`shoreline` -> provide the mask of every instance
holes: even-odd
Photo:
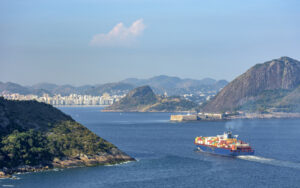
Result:
[[[239,115],[235,116],[231,116],[227,118],[230,120],[241,119],[286,119],[284,118],[289,119],[296,118],[294,119],[300,118],[300,113],[294,113],[278,112],[275,112],[267,114],[247,113],[244,115],[239,116]]]
[[[221,118],[213,118],[201,119],[198,115],[198,120],[194,119],[188,120],[190,119],[178,120],[172,120],[172,114],[170,120],[172,122],[181,122],[200,121],[204,122],[207,121],[223,121],[242,120],[258,120],[279,119],[300,119],[300,113],[294,113],[278,112],[274,112],[272,113],[265,114],[251,113],[247,113],[243,115],[234,115]],[[189,116],[189,115],[187,115],[185,116]],[[191,117],[193,115],[190,115]],[[194,115],[195,116],[196,116],[195,114]],[[184,116],[183,114],[182,116]]]
[[[13,174],[20,174],[36,172],[40,172],[58,169],[65,169],[72,168],[87,167],[100,166],[111,165],[109,166],[124,164],[124,163],[136,161],[135,159],[129,156],[124,153],[119,153],[115,155],[110,154],[108,155],[93,155],[89,156],[82,154],[75,157],[70,157],[62,160],[58,159],[55,159],[51,162],[34,166],[26,165],[22,165],[17,167],[11,168],[6,168],[0,169],[0,179],[10,178],[14,178]]]
[[[54,107],[106,107],[110,105],[108,105],[51,105]]]
[[[101,110],[101,112],[112,112],[121,113],[119,112],[126,113],[138,113],[136,112],[141,113],[195,113],[195,111],[142,111],[134,110],[130,111],[118,110],[103,110],[105,109]]]

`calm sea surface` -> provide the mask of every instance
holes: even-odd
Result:
[[[251,120],[224,122],[201,122],[173,123],[169,122],[170,113],[102,113],[98,107],[78,108],[66,107],[60,109],[71,116],[97,134],[115,145],[133,157],[138,161],[120,165],[77,168],[63,170],[17,175],[17,180],[4,179],[0,180],[0,187],[49,188],[60,187],[83,188],[114,187],[126,187],[130,188],[141,187],[194,187],[300,187],[300,120],[285,119],[275,120]],[[251,143],[256,152],[256,156],[234,158],[217,156],[194,151],[194,137],[199,136],[209,136],[221,134],[229,128],[243,140]]]

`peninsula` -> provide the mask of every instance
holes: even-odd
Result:
[[[63,168],[85,166],[90,166],[121,163],[128,161],[134,161],[134,159],[118,149],[116,146],[101,138],[82,125],[73,120],[71,117],[63,113],[59,110],[47,104],[34,101],[20,101],[6,100],[0,96],[0,126],[1,130],[0,135],[0,178],[9,177],[15,173],[31,172],[44,170],[54,168]]]
[[[197,104],[191,101],[186,100],[176,96],[172,97],[163,96],[155,95],[151,88],[148,86],[141,86],[130,91],[124,98],[108,107],[104,108],[103,112],[181,112],[194,111],[198,106]]]

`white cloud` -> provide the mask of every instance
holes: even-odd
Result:
[[[90,40],[90,45],[95,46],[105,47],[107,46],[111,47],[118,46],[122,46],[124,47],[133,45],[135,42],[137,37],[142,34],[142,33],[145,28],[145,26],[143,22],[143,19],[138,19],[132,23],[130,27],[127,28],[122,22],[119,23],[115,26],[114,26],[112,30],[107,33],[102,33],[94,35],[91,41]]]

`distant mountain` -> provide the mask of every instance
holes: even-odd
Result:
[[[131,78],[124,80],[120,82],[101,84],[93,85],[85,85],[77,87],[70,85],[59,85],[48,83],[41,83],[30,86],[21,86],[21,85],[9,82],[5,83],[0,82],[0,93],[4,92],[9,93],[17,93],[26,95],[29,94],[33,94],[41,96],[45,93],[51,95],[60,94],[64,96],[72,94],[101,95],[104,93],[108,93],[112,95],[122,95],[127,93],[136,87],[144,85],[149,85],[157,95],[158,94],[163,95],[166,91],[169,96],[188,94],[194,94],[198,95],[202,93],[209,92],[210,94],[216,93],[228,83],[226,80],[221,80],[217,81],[210,78],[206,78],[201,80],[187,79],[182,79],[177,77],[173,77],[163,75],[145,79],[141,79]]]
[[[36,89],[40,89],[44,90],[53,95],[56,94],[61,94],[63,96],[71,94],[71,93],[80,94],[80,91],[82,91],[82,87],[85,88],[90,88],[86,86],[78,87],[77,87],[70,85],[59,85],[48,83],[38,83],[40,84],[36,84],[32,86],[31,87],[31,88]]]
[[[163,112],[186,111],[190,111],[194,110],[197,106],[197,104],[193,103],[193,102],[182,99],[179,97],[163,97],[155,95],[151,88],[148,86],[142,86],[132,90],[123,98],[119,101],[110,106],[105,108],[104,111],[110,111],[137,112]]]
[[[203,85],[212,85],[216,83],[217,81],[213,79],[209,78],[201,79],[203,80],[186,79],[182,79],[178,77],[174,77],[163,75],[159,75],[161,76],[157,76],[147,79],[143,79],[129,78],[122,81],[120,82],[128,83],[139,86],[140,85],[150,85],[151,87],[164,88],[180,88],[193,87]]]
[[[217,81],[213,79],[209,78],[206,78],[201,80],[187,79],[183,79],[176,77],[172,77],[164,75],[159,75],[161,76],[157,76],[147,79],[140,79],[132,78],[126,79],[120,82],[127,83],[137,86],[148,85],[152,88],[153,88],[154,92],[158,94],[164,94],[164,92],[166,92],[170,95],[179,95],[193,92],[194,93],[198,91],[203,91],[201,92],[210,91],[219,91],[219,89],[223,88],[228,82],[224,80]]]
[[[65,167],[88,166],[92,166],[104,164],[114,164],[126,161],[135,160],[119,150],[117,147],[96,135],[85,127],[75,121],[69,116],[63,113],[59,110],[47,104],[41,103],[34,101],[18,101],[6,100],[0,97],[0,162],[0,178],[4,178],[8,174],[46,169],[57,167],[61,168]]]
[[[49,93],[49,91],[42,89],[28,87],[22,86],[18,84],[10,82],[5,83],[1,82],[0,83],[0,93],[17,93],[25,95],[31,94],[42,95],[44,93]]]
[[[0,83],[0,92],[9,91],[13,93],[27,94],[31,93],[31,90],[18,84],[10,82],[5,83],[1,82]]]
[[[299,89],[295,89],[300,86],[300,62],[288,57],[281,57],[281,58],[272,60],[264,63],[255,65],[246,72],[235,79],[226,86],[209,102],[204,106],[203,111],[210,111],[215,112],[239,110],[256,111],[264,111],[272,109],[278,111],[290,111],[299,105]]]
[[[45,83],[32,86],[32,88],[41,89],[47,90],[49,92],[53,95],[56,94],[60,94],[64,96],[67,95],[73,94],[77,94],[94,95],[94,96],[99,95],[103,95],[104,93],[115,94],[120,95],[125,94],[130,90],[134,88],[134,86],[130,84],[117,82],[115,83],[110,83],[94,85],[85,85],[77,87],[70,85],[58,85]]]
[[[110,83],[98,85],[92,86],[88,88],[83,92],[84,94],[95,95],[101,95],[104,93],[115,94],[120,95],[128,93],[129,91],[130,90],[134,88],[134,86],[130,84],[118,82],[116,83]]]
[[[6,83],[0,82],[0,93],[17,93],[25,95],[32,94],[38,95],[40,96],[44,94],[48,94],[52,95],[59,94],[63,96],[74,94],[97,95],[101,95],[105,93],[120,95],[126,94],[130,90],[134,88],[134,86],[130,84],[117,82],[118,83],[110,83],[94,85],[85,85],[77,87],[70,85],[59,85],[48,83],[42,83],[36,84],[32,86],[21,86],[21,85],[9,82]]]
[[[58,85],[50,83],[39,83],[37,84],[36,84],[32,86],[31,87],[31,88],[36,89],[41,89],[50,91],[55,89],[55,88],[59,87]]]

